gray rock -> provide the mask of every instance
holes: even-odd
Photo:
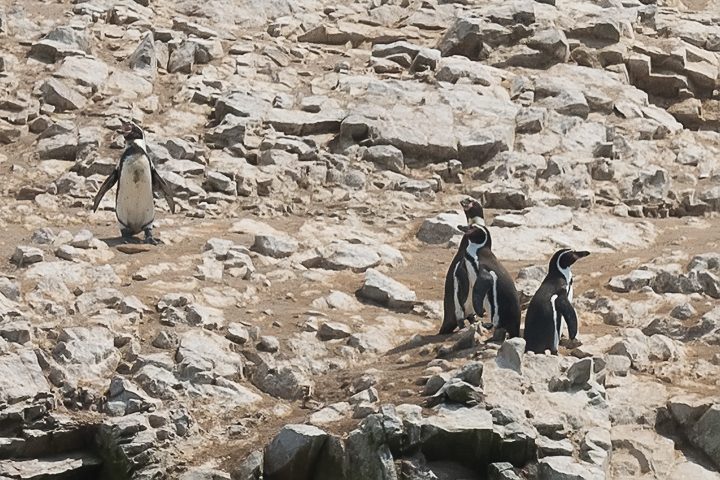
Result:
[[[310,376],[304,367],[292,361],[275,361],[273,357],[269,354],[264,352],[260,352],[256,355],[252,355],[248,358],[257,365],[255,369],[251,374],[251,381],[258,388],[264,392],[277,397],[289,400],[303,399],[307,388],[311,388],[314,384]]]
[[[98,91],[107,81],[109,74],[109,69],[106,63],[98,59],[90,57],[83,57],[69,56],[64,59],[55,75],[60,78],[68,79],[73,81],[79,85],[91,88],[93,92]]]
[[[268,480],[308,480],[312,478],[312,473],[321,451],[328,437],[327,433],[320,429],[310,425],[286,425],[273,439],[265,449],[264,456],[264,478]]]
[[[483,381],[482,377],[484,366],[481,362],[476,361],[465,364],[455,376],[455,377],[460,379],[474,386],[483,388]]]
[[[120,353],[115,347],[115,341],[114,334],[107,328],[100,326],[90,327],[70,327],[61,329],[58,337],[58,341],[52,352],[54,358],[62,368],[66,382],[73,386],[84,385],[104,385],[115,370],[120,360]]]
[[[278,351],[280,347],[280,342],[276,337],[264,335],[259,338],[259,342],[256,348],[260,351],[268,352],[273,353]]]
[[[572,442],[569,439],[555,440],[550,439],[541,435],[536,440],[536,445],[538,458],[554,456],[565,456],[572,457],[574,449]]]
[[[167,69],[169,73],[184,73],[189,74],[192,70],[193,65],[194,67],[197,46],[196,42],[185,41],[171,52]]]
[[[317,255],[303,262],[303,266],[310,268],[318,267],[330,270],[344,270],[348,269],[358,272],[363,272],[369,268],[375,267],[380,264],[382,259],[376,250],[366,245],[354,244],[343,241],[336,241],[317,250]]]
[[[480,60],[488,56],[487,49],[510,43],[512,32],[503,26],[490,22],[483,18],[464,17],[457,19],[438,42],[437,47],[441,52],[442,56],[461,55],[473,60]]]
[[[466,224],[467,221],[464,215],[451,213],[443,213],[425,220],[415,236],[421,241],[431,244],[444,244],[450,241],[453,237],[462,233],[456,226]]]
[[[371,162],[385,169],[399,173],[402,173],[405,165],[402,151],[391,145],[377,145],[367,148],[363,154],[363,160]]]
[[[549,456],[539,460],[538,465],[538,480],[601,480],[605,478],[604,472],[592,465],[579,462],[571,457],[565,456]]]
[[[177,346],[178,342],[177,336],[174,332],[168,331],[160,331],[153,341],[152,345],[158,348],[165,349],[173,349]]]
[[[155,47],[155,40],[152,32],[148,32],[144,37],[138,46],[128,59],[128,63],[130,68],[151,79],[154,79],[157,73],[157,68],[158,62]]]
[[[226,338],[235,343],[241,345],[246,344],[250,339],[250,333],[247,328],[243,325],[238,323],[230,323],[227,328]]]
[[[61,80],[50,78],[41,85],[40,90],[42,93],[44,102],[55,107],[58,112],[81,109],[86,105],[87,101],[82,95],[67,85]]]
[[[720,404],[716,404],[711,407],[702,415],[689,433],[690,440],[699,448],[708,455],[715,465],[720,467]]]
[[[177,480],[230,480],[231,478],[230,474],[219,470],[203,467],[193,467],[179,476]]]
[[[206,190],[213,192],[219,192],[231,195],[237,195],[237,183],[230,178],[218,172],[209,171],[203,185]]]
[[[70,27],[62,26],[56,28],[50,32],[42,39],[31,46],[30,52],[30,56],[43,61],[51,62],[55,62],[60,58],[70,55],[74,55],[86,53],[90,53],[91,43],[89,35],[84,31],[76,30]]]
[[[0,402],[15,403],[24,399],[31,398],[40,393],[50,391],[50,387],[40,367],[36,354],[30,350],[22,350],[16,353],[3,353],[0,357]]]
[[[365,278],[362,288],[358,291],[358,295],[362,298],[373,301],[390,308],[399,309],[408,309],[415,305],[416,301],[416,294],[406,286],[398,282],[374,269],[370,268],[365,273]]]
[[[270,256],[274,258],[282,258],[290,256],[298,250],[299,246],[298,242],[290,236],[284,236],[269,234],[260,234],[255,236],[254,244],[251,249],[263,255]]]
[[[457,378],[452,378],[447,382],[431,397],[427,401],[427,406],[432,407],[444,402],[457,403],[468,406],[472,406],[480,404],[483,399],[482,390],[479,388]]]
[[[242,357],[231,350],[229,341],[218,335],[203,329],[194,329],[181,335],[178,349],[175,356],[180,374],[194,382],[201,383],[211,383],[217,377],[222,377],[230,379],[243,376],[243,362]]]
[[[496,362],[499,367],[511,369],[522,375],[522,369],[523,357],[525,350],[525,339],[517,337],[510,339],[504,341],[497,353]]]
[[[44,261],[44,255],[43,251],[36,247],[22,246],[17,246],[10,260],[20,267]]]
[[[594,363],[592,358],[584,358],[573,363],[567,371],[566,374],[571,385],[579,387],[582,387],[588,384],[594,377]]]
[[[329,340],[346,338],[352,336],[352,329],[346,324],[338,322],[323,322],[318,330],[317,335],[321,340]]]

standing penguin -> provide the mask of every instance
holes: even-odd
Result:
[[[492,242],[489,230],[484,226],[475,223],[467,226],[458,226],[464,233],[458,252],[451,263],[446,276],[444,303],[444,318],[439,334],[451,333],[457,325],[461,329],[465,320],[476,312],[481,313],[488,311],[491,322],[484,326],[502,328],[512,337],[519,336],[520,324],[520,309],[518,295],[511,277],[491,251]]]
[[[565,248],[557,251],[550,260],[548,273],[541,285],[531,300],[526,313],[524,336],[526,343],[526,351],[542,353],[549,349],[552,354],[557,354],[562,327],[562,317],[567,324],[569,337],[572,341],[576,338],[578,329],[577,315],[572,305],[573,293],[573,280],[570,268],[578,259],[588,256],[590,252],[584,251],[576,251]]]
[[[175,203],[173,199],[171,190],[165,181],[158,174],[148,153],[143,130],[133,122],[122,122],[121,132],[126,140],[126,147],[115,169],[101,186],[94,199],[93,211],[96,211],[104,195],[117,183],[116,202],[116,216],[121,226],[121,234],[126,240],[142,231],[145,233],[145,242],[153,244],[159,243],[152,235],[152,224],[154,220],[154,204],[153,191],[159,188],[169,205],[171,212],[175,214]]]
[[[483,208],[478,201],[470,197],[469,197],[459,201],[464,211],[469,226],[470,225],[476,224],[479,225],[485,225]]]

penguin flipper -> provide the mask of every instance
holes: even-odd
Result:
[[[568,334],[570,339],[573,340],[577,336],[578,328],[578,322],[576,313],[564,289],[558,296],[556,302],[556,307],[564,319],[568,327]]]
[[[152,181],[153,189],[159,189],[163,195],[167,202],[170,208],[171,213],[175,214],[175,203],[173,197],[172,191],[170,187],[167,183],[158,173],[153,167],[151,170],[152,177]]]
[[[115,184],[119,178],[118,171],[116,168],[106,179],[100,187],[99,190],[94,199],[93,206],[93,212],[97,211],[97,209],[101,201],[104,196]]]
[[[490,291],[491,291],[495,281],[495,277],[485,268],[481,267],[478,271],[477,278],[472,292],[473,300],[473,307],[478,315],[484,314],[484,301]],[[498,307],[491,302],[491,308],[489,322],[482,324],[487,328],[488,323],[492,324],[493,311]]]

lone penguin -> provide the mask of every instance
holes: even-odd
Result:
[[[487,328],[495,327],[497,337],[499,328],[505,330],[511,338],[520,335],[520,311],[519,298],[512,278],[492,252],[492,242],[489,230],[484,225],[474,224],[458,227],[464,234],[458,251],[450,265],[446,276],[444,302],[444,318],[439,334],[451,333],[457,327],[462,328],[466,319],[473,319],[475,313],[482,315],[487,310],[490,322],[483,325]]]
[[[459,201],[465,213],[468,225],[478,224],[476,225],[485,225],[484,216],[484,212],[483,208],[479,202],[473,198],[469,197]]]
[[[96,211],[104,195],[117,183],[115,210],[117,219],[121,225],[121,235],[127,241],[133,236],[142,231],[145,235],[145,243],[158,244],[152,233],[152,224],[154,220],[154,204],[153,191],[159,189],[162,193],[169,205],[171,212],[175,214],[175,205],[170,188],[157,172],[148,152],[143,130],[136,123],[123,121],[120,132],[125,137],[126,147],[117,166],[101,186],[94,199],[93,211]]]
[[[563,317],[568,328],[569,339],[575,340],[578,332],[578,325],[577,316],[572,304],[573,294],[573,277],[570,268],[578,259],[588,256],[590,252],[584,251],[578,251],[564,248],[557,251],[550,260],[548,273],[537,291],[530,301],[526,314],[524,337],[526,341],[526,351],[531,351],[537,353],[543,353],[548,349],[553,355],[557,354],[561,334]]]

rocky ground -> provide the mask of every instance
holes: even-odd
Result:
[[[0,0],[0,259],[0,479],[283,479],[346,480],[515,479],[720,479],[720,91],[720,3],[716,0],[525,0],[505,1],[145,0]],[[495,344],[480,326],[439,337],[444,275],[460,240],[457,225],[465,222],[458,201],[470,195],[483,202],[496,254],[513,273],[525,305],[540,283],[552,252],[564,246],[592,251],[574,267],[581,347],[562,348],[559,356],[525,354],[522,338]],[[121,243],[109,193],[96,214],[91,212],[92,197],[121,154],[120,120],[130,118],[143,125],[160,172],[176,193],[179,211],[172,216],[164,200],[157,200],[158,247]]]

